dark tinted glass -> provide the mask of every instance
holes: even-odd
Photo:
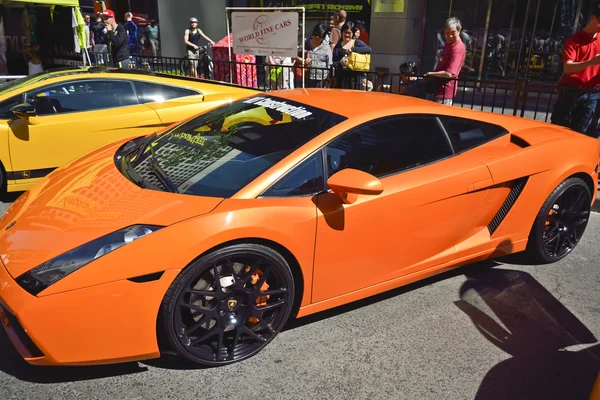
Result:
[[[177,87],[163,85],[146,82],[135,82],[135,86],[141,103],[160,102],[176,98],[198,95],[200,94],[193,90]]]
[[[82,80],[80,81],[72,81],[44,87],[27,93],[27,102],[35,105],[38,115],[48,115],[60,113],[82,112],[110,108],[134,105],[139,103],[131,82],[114,80]]]
[[[304,161],[299,165],[294,168],[262,195],[265,197],[294,197],[313,195],[321,192],[324,188],[324,176],[323,172],[321,152],[319,152]]]
[[[161,135],[153,144],[154,158],[173,182],[179,192],[194,195],[216,197],[229,197],[302,145],[345,119],[338,115],[299,103],[274,97],[261,95],[228,104],[201,115]],[[160,189],[166,189],[160,182],[152,168],[152,152],[147,148],[141,157],[130,160],[134,170],[144,181]]]
[[[448,141],[436,120],[430,117],[399,117],[371,123],[341,137],[326,147],[327,160],[331,175],[345,168],[352,168],[367,172],[377,177],[381,177],[423,165],[447,157],[452,154]]]
[[[8,99],[0,103],[0,119],[11,119],[15,117],[15,116],[10,110],[17,105],[19,105],[21,102],[22,97],[20,95]]]
[[[439,117],[448,133],[455,151],[459,153],[500,137],[508,133],[505,129],[499,126],[473,120],[453,117]]]

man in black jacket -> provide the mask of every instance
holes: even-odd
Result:
[[[106,27],[108,31],[107,35],[108,35],[110,41],[112,60],[113,66],[121,68],[130,68],[130,56],[128,44],[128,33],[126,28],[121,24],[116,24],[115,15],[113,11],[108,9],[103,12],[106,18]]]

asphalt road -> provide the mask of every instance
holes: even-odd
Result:
[[[16,353],[0,328],[0,399],[181,399],[283,398],[322,399],[587,399],[600,367],[600,214],[593,214],[588,229],[576,251],[560,263],[544,266],[521,266],[515,259],[475,264],[377,297],[292,323],[262,352],[250,360],[227,367],[203,369],[178,362],[168,357],[159,360],[102,367],[72,368],[42,368],[29,366]]]

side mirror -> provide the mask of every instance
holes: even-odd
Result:
[[[329,178],[327,182],[330,189],[346,204],[351,204],[356,202],[359,194],[368,195],[378,195],[382,193],[384,189],[383,185],[379,179],[372,175],[359,170],[347,168],[338,172]]]
[[[20,104],[12,108],[11,111],[14,114],[18,117],[26,121],[31,117],[35,117],[37,114],[36,109],[34,105],[27,103],[23,103],[25,104]]]

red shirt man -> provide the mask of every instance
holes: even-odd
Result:
[[[568,38],[565,42],[562,55],[564,73],[558,83],[560,90],[552,112],[551,121],[554,124],[568,127],[575,131],[594,137],[598,137],[600,125],[596,115],[596,109],[600,102],[600,91],[596,90],[600,85],[600,3],[595,5],[585,27],[580,31]]]
[[[451,17],[446,21],[444,33],[446,41],[435,72],[430,72],[424,75],[427,77],[450,78],[458,78],[466,57],[466,48],[459,35],[462,28],[460,21],[456,17]],[[456,81],[450,81],[440,87],[434,95],[436,102],[447,104],[451,104],[458,90],[458,86]]]
[[[565,72],[559,81],[559,84],[571,85],[583,88],[591,88],[600,86],[600,66],[598,58],[600,54],[600,36],[596,31],[588,32],[584,29],[571,36],[565,41],[562,56]]]

